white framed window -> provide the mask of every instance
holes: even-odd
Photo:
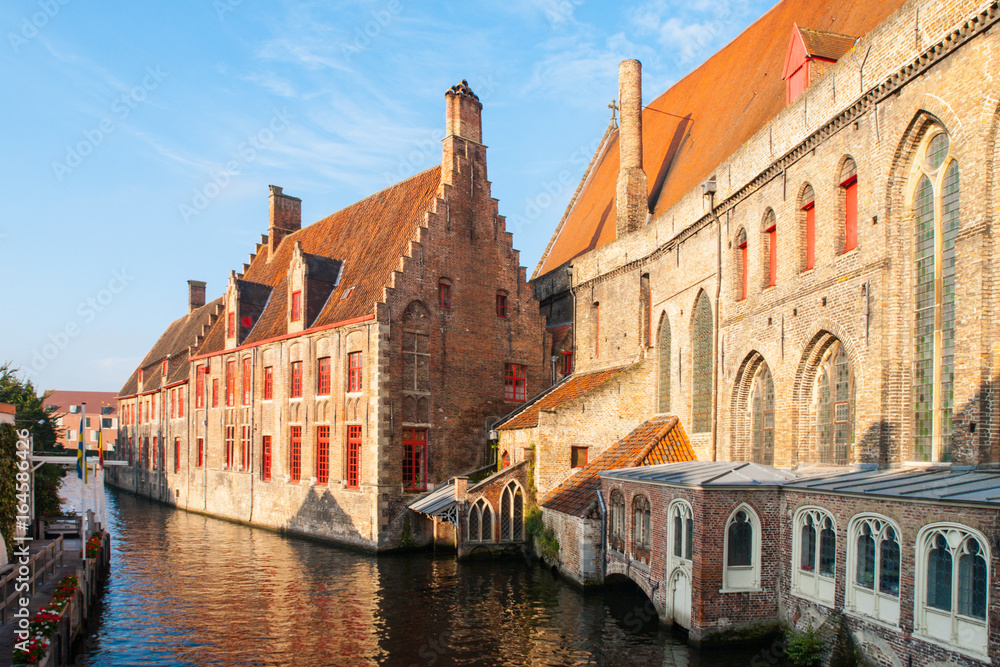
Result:
[[[899,527],[888,518],[875,514],[862,514],[852,518],[849,524],[847,536],[847,570],[846,607],[850,610],[895,626],[899,621],[900,558]]]
[[[792,592],[797,595],[821,602],[833,604],[836,592],[836,559],[837,547],[836,524],[829,512],[820,508],[810,506],[798,509],[795,514],[793,524]]]
[[[625,503],[624,498],[621,492],[617,490],[613,490],[611,494],[611,504],[609,532],[608,538],[610,547],[613,551],[624,553],[625,549],[625,528],[626,520]]]
[[[650,549],[651,515],[650,502],[646,496],[639,494],[634,497],[632,506],[633,514],[632,537],[632,555],[634,559],[646,565],[650,564]]]
[[[670,564],[691,563],[693,554],[693,511],[690,504],[683,500],[674,500],[668,508],[668,551]]]
[[[471,506],[468,521],[468,541],[478,543],[493,542],[493,512],[491,506],[482,498]]]
[[[737,507],[727,520],[724,537],[723,592],[759,590],[761,586],[760,578],[761,526],[757,513],[748,505],[744,503]]]
[[[914,634],[972,653],[979,657],[986,657],[988,637],[989,567],[990,558],[989,543],[980,532],[963,525],[951,523],[936,523],[924,527],[917,535],[916,548]]]
[[[500,540],[506,542],[524,540],[523,514],[524,510],[524,495],[519,484],[512,481],[504,489],[501,495],[500,512]]]

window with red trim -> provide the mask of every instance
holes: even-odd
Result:
[[[162,373],[163,375],[167,375],[168,371],[168,363],[165,359],[163,362],[162,360]]]
[[[297,398],[302,397],[302,361],[296,361],[291,363],[291,391],[290,396],[293,398]]]
[[[156,408],[157,400],[157,394],[152,394],[151,399],[151,413],[154,420],[158,419],[157,406]]]
[[[329,478],[330,426],[318,426],[317,431],[316,475],[318,485],[327,485]]]
[[[213,378],[212,383],[212,408],[218,407],[219,401],[219,392],[220,384],[218,378]]]
[[[844,244],[843,253],[856,249],[858,242],[858,186],[855,162],[851,159],[846,159],[840,177],[844,203]]]
[[[251,401],[252,370],[251,365],[251,357],[243,358],[242,381],[242,405],[249,405]]]
[[[498,318],[507,318],[507,296],[501,292],[496,295],[496,313]]]
[[[273,368],[269,366],[264,368],[264,385],[263,400],[272,400],[273,394]]]
[[[348,354],[348,392],[359,392],[362,388],[362,352],[352,352]]]
[[[404,428],[402,437],[403,455],[402,481],[404,490],[409,491],[422,491],[426,490],[427,481],[426,476],[426,459],[427,429]]]
[[[594,357],[599,359],[600,353],[600,305],[598,301],[593,304],[594,320]]]
[[[748,247],[746,233],[744,229],[740,229],[737,235],[737,247],[740,279],[739,287],[740,293],[739,300],[746,299],[748,292]]]
[[[261,479],[264,481],[271,481],[272,446],[270,434],[262,437]]]
[[[159,444],[158,437],[154,436],[153,439],[153,469],[161,469],[161,459],[159,451]]]
[[[572,361],[573,353],[570,351],[562,351],[562,367],[561,371],[563,375],[568,375],[572,373]]]
[[[204,459],[204,438],[197,438],[197,467],[203,467],[205,462]]]
[[[196,409],[201,409],[205,407],[205,392],[206,370],[205,365],[198,365],[196,372]]]
[[[504,399],[508,401],[517,401],[522,402],[526,400],[526,370],[524,365],[507,363],[505,366],[505,378],[504,376],[505,388]]]
[[[251,428],[248,424],[241,427],[240,454],[240,471],[248,471],[250,468],[250,455],[251,433]]]
[[[235,405],[236,368],[236,360],[232,360],[227,363],[226,390],[226,396],[227,406],[231,407]]]
[[[331,391],[331,374],[330,357],[318,358],[317,367],[317,395],[329,395]]]
[[[231,338],[235,336],[235,312],[229,312],[227,316],[227,337]]]
[[[776,286],[777,260],[776,218],[771,211],[765,222],[765,227],[764,231],[765,237],[768,268],[765,287]]]
[[[502,458],[502,468],[506,468],[511,465],[511,461],[509,452],[504,451]]]
[[[181,447],[179,438],[175,438],[174,445],[174,472],[177,473],[180,471],[180,460],[181,458],[180,453]]]
[[[225,430],[225,469],[229,470],[233,468],[235,455],[235,426],[227,426]]]
[[[299,482],[301,479],[301,440],[302,426],[292,426],[290,429],[290,460],[289,473],[291,482]]]
[[[581,447],[573,446],[571,449],[571,468],[579,468],[587,465],[589,456],[589,451],[587,447]]]
[[[184,387],[180,387],[177,392],[178,418],[184,418]]]
[[[815,262],[815,203],[814,192],[811,186],[807,185],[803,191],[801,205],[800,207],[803,213],[803,229],[804,245],[803,270],[810,270],[814,268]]]
[[[358,489],[360,482],[360,466],[361,450],[362,428],[360,425],[348,425],[347,438],[346,475],[347,488]]]
[[[131,436],[128,440],[128,464],[131,468],[134,464],[134,441]]]
[[[301,318],[301,309],[302,297],[301,290],[297,290],[292,293],[291,314],[291,321],[299,321]]]
[[[451,284],[444,282],[439,282],[439,306],[444,309],[451,309]]]
[[[170,418],[172,419],[176,417],[176,397],[177,389],[175,388],[169,390],[167,396],[169,400],[170,406],[169,413],[170,411]]]

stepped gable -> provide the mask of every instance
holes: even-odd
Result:
[[[553,389],[535,398],[529,403],[518,410],[506,421],[495,427],[499,430],[514,430],[538,426],[538,415],[540,410],[551,411],[566,403],[583,395],[611,379],[627,368],[627,365],[610,369],[586,374],[572,375],[564,380]]]
[[[147,354],[137,369],[134,370],[118,394],[119,398],[157,389],[163,386],[188,379],[190,348],[202,332],[204,326],[209,325],[216,310],[222,306],[222,296],[198,308],[171,323]],[[163,378],[160,363],[169,357],[167,378]],[[138,381],[138,370],[143,369],[143,382],[140,388]]]
[[[823,30],[807,30],[814,48],[828,54],[839,52],[845,35],[864,35],[902,5],[904,0],[871,0],[849,3],[823,3],[783,0],[707,61],[654,100],[642,112],[643,169],[647,176],[650,208],[655,217],[663,213],[710,176],[715,169],[786,107],[786,85],[782,78],[788,47],[789,33],[794,25]],[[616,238],[616,189],[619,167],[618,130],[613,130],[610,140],[602,143],[582,192],[575,197],[533,275],[541,276],[584,253],[608,243]],[[824,37],[832,33],[841,35],[840,42]]]
[[[268,245],[262,245],[241,279],[272,287],[267,305],[244,344],[254,344],[288,333],[287,313],[288,303],[287,273],[295,243],[300,242],[304,253],[341,262],[339,282],[311,327],[330,325],[372,313],[376,303],[382,301],[393,272],[399,268],[401,258],[409,252],[409,243],[417,240],[417,230],[424,222],[426,213],[431,210],[441,182],[441,167],[436,166],[366,198],[284,238],[273,258],[269,256]],[[221,351],[225,348],[224,318],[219,318],[207,335],[198,351],[198,355]]]
[[[697,457],[677,416],[661,415],[643,423],[565,482],[555,488],[542,500],[541,505],[545,508],[580,517],[586,516],[595,502],[602,472],[623,468],[695,461]]]

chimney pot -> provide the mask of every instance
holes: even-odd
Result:
[[[206,301],[206,281],[188,280],[189,292],[189,313],[205,305]]]
[[[482,134],[481,115],[482,105],[478,97],[469,86],[466,80],[462,80],[459,84],[451,87],[446,93],[446,137],[457,136],[478,143],[482,144]]]

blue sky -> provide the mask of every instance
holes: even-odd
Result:
[[[646,103],[717,50],[768,9],[770,2],[726,0],[587,2],[580,0],[489,0],[457,3],[403,0],[340,2],[193,0],[88,3],[79,0],[12,0],[0,6],[0,84],[4,90],[1,177],[4,206],[0,216],[0,252],[7,277],[5,326],[0,331],[0,362],[11,361],[41,389],[117,390],[170,321],[186,313],[187,279],[207,280],[209,300],[222,294],[230,269],[240,270],[267,225],[268,183],[303,199],[303,224],[308,224],[390,184],[439,163],[446,89],[465,78],[481,98],[492,189],[530,275],[609,120],[608,103],[617,96],[617,65],[624,57],[641,59]]]

